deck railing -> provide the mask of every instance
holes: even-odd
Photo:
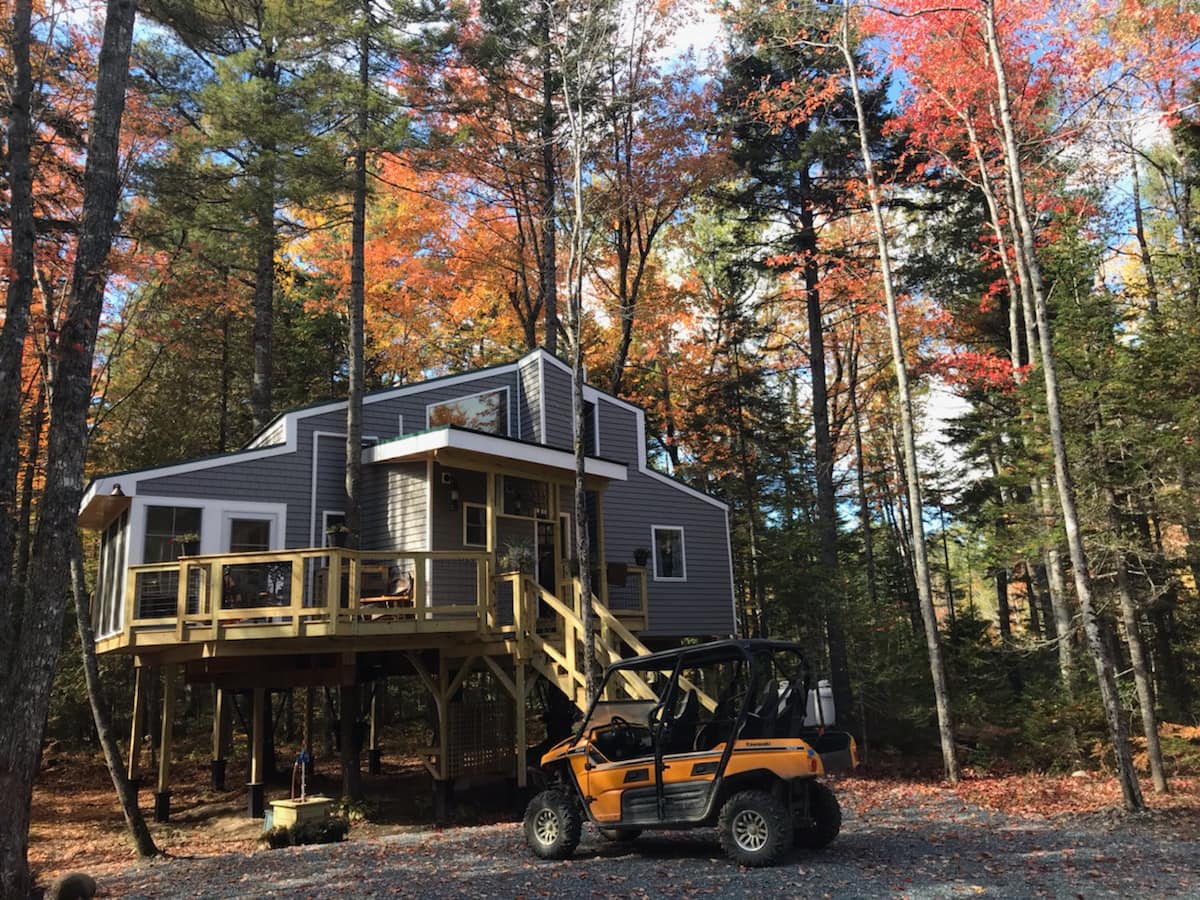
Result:
[[[488,554],[480,552],[387,550],[358,551],[341,548],[303,549],[184,557],[175,561],[129,567],[126,584],[125,637],[156,635],[154,643],[201,641],[235,638],[365,634],[422,631],[461,631],[487,628],[486,614],[492,594]]]

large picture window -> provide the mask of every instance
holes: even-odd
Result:
[[[686,581],[686,566],[684,540],[684,532],[681,527],[667,526],[652,526],[654,574],[655,581]]]
[[[201,527],[202,509],[193,507],[147,506],[143,561],[148,564],[175,560],[184,554],[186,545],[198,543]]]
[[[427,409],[427,428],[450,425],[502,436],[508,436],[508,391],[506,387],[453,400],[429,405]]]

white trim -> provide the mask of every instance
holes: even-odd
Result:
[[[459,449],[507,459],[522,461],[573,472],[575,467],[574,453],[485,434],[447,427],[432,431],[422,432],[363,449],[363,464],[372,464],[421,456],[445,449]],[[628,479],[626,465],[588,457],[585,461],[585,473],[623,482]]]
[[[486,503],[468,502],[464,501],[461,505],[463,514],[462,546],[476,548],[481,547],[486,548],[487,507]],[[484,521],[485,535],[483,543],[471,543],[467,541],[467,512],[468,508],[476,508],[484,511]]]
[[[650,525],[653,581],[658,582],[687,582],[686,543],[683,525]],[[680,536],[681,561],[683,572],[682,576],[667,577],[658,575],[657,563],[658,557],[657,551],[656,534],[660,531],[678,531]]]
[[[221,552],[233,552],[231,548],[232,530],[232,523],[234,519],[257,521],[266,521],[269,525],[268,551],[283,549],[283,542],[280,538],[279,532],[281,531],[277,517],[273,514],[264,513],[260,511],[247,511],[240,508],[232,508],[221,511]]]
[[[405,433],[404,430],[404,416],[402,413],[397,415],[398,423],[397,432],[397,436],[401,436]]]
[[[235,515],[247,518],[273,518],[278,526],[272,529],[272,549],[283,549],[283,533],[287,520],[287,504],[158,495],[143,495],[131,497],[129,546],[126,555],[126,567],[144,563],[146,508],[152,506],[163,506],[179,508],[197,508],[201,510],[200,554],[218,554],[227,552],[225,517]]]
[[[537,442],[543,445],[547,444],[546,394],[545,387],[545,359],[549,355],[543,351],[538,355],[538,390],[540,429]]]
[[[486,395],[503,391],[505,395],[506,427],[506,433],[503,437],[515,437],[513,433],[513,423],[512,396],[509,386],[505,385],[499,387],[487,389],[471,394],[447,399],[426,404],[425,429],[435,427],[430,425],[430,410],[435,407],[458,403]]]

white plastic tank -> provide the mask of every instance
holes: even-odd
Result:
[[[809,727],[830,726],[836,723],[836,714],[831,683],[827,680],[820,680],[815,689],[810,689],[807,700],[806,715],[804,725]]]

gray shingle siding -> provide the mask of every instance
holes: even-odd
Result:
[[[660,525],[683,528],[687,580],[682,582],[653,581],[653,561],[648,565],[649,635],[669,636],[731,634],[735,630],[725,511],[674,485],[639,471],[637,415],[632,411],[600,397],[600,456],[628,461],[628,481],[612,481],[604,495],[606,554],[609,561],[633,564],[633,551],[638,548],[653,550],[651,526]]]
[[[424,550],[427,539],[425,521],[426,495],[426,464],[422,462],[409,462],[364,467],[363,517],[365,526],[363,543],[367,548],[384,550],[395,549]]]
[[[518,413],[520,425],[520,437],[524,440],[538,443],[542,442],[540,423],[541,400],[539,388],[540,379],[539,372],[539,357],[532,356],[519,366],[520,392],[519,390]]]
[[[573,446],[572,403],[571,376],[552,363],[548,362],[544,365],[544,394],[543,399],[546,409],[546,438],[543,443],[560,449],[571,450]]]
[[[641,440],[636,412],[602,396],[598,399],[598,456],[627,463],[628,481],[612,481],[605,494],[606,550],[611,562],[632,562],[635,548],[652,549],[651,525],[683,527],[687,581],[649,583],[649,635],[669,636],[730,634],[734,629],[726,512],[683,489],[639,470]],[[303,547],[321,543],[322,511],[344,509],[344,408],[295,419],[295,451],[247,461],[235,455],[221,464],[184,473],[137,479],[137,495],[287,504],[286,547]],[[428,389],[365,404],[363,434],[385,440],[398,436],[401,415],[405,434],[425,430],[427,405],[501,387],[508,387],[513,436],[567,450],[571,447],[571,376],[552,360],[529,356],[519,370],[487,374],[448,385],[435,381]],[[426,466],[423,462],[367,466],[363,471],[363,545],[371,549],[426,549]],[[486,481],[481,473],[454,471],[460,496],[458,510],[450,510],[449,487],[441,483],[441,466],[435,466],[431,508],[433,549],[462,549],[462,503],[483,501]],[[464,573],[444,567],[434,572],[434,602],[446,602],[460,591]],[[313,523],[314,432],[333,433],[316,439],[319,456]],[[546,417],[545,441],[539,440],[543,405]]]

